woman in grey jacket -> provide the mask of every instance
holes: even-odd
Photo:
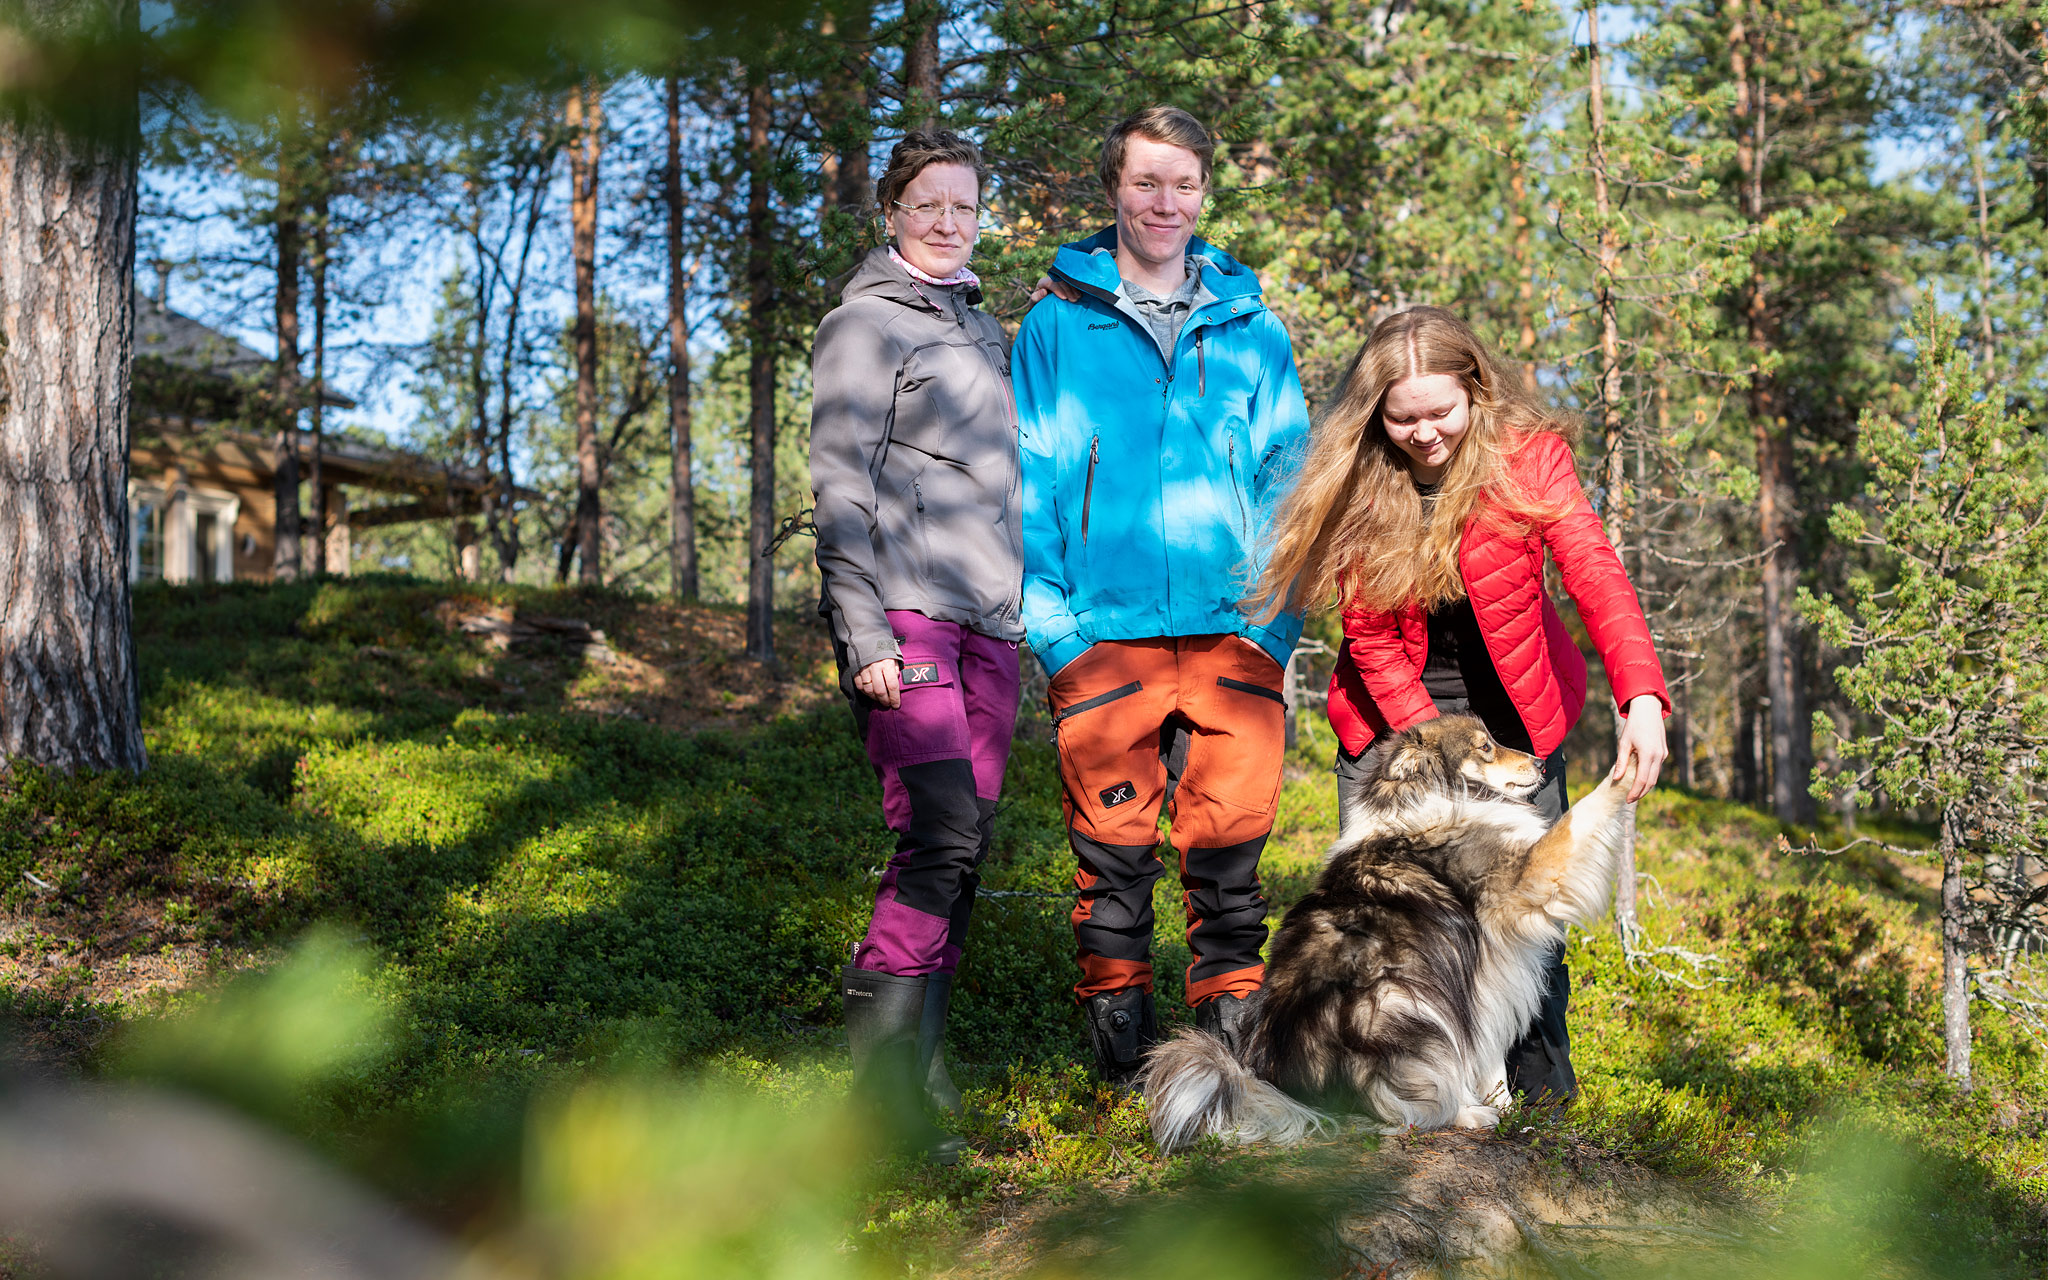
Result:
[[[882,876],[870,924],[842,976],[843,1004],[858,1093],[910,1128],[912,1140],[940,1162],[956,1159],[961,1144],[931,1126],[923,1110],[954,1111],[961,1101],[945,1070],[941,1043],[951,989],[1004,774],[1019,696],[1021,556],[1017,430],[1006,339],[998,323],[974,307],[981,294],[967,263],[978,232],[980,185],[987,174],[975,145],[947,131],[913,132],[895,147],[877,193],[892,242],[869,252],[818,329],[814,351],[811,462],[819,565],[843,683],[871,761],[881,777],[885,819],[899,841]]]

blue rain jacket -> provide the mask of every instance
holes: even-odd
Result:
[[[1283,613],[1259,626],[1238,608],[1263,565],[1261,541],[1307,445],[1309,421],[1287,332],[1263,304],[1253,272],[1197,238],[1189,243],[1202,275],[1196,303],[1170,352],[1165,352],[1120,288],[1113,227],[1058,251],[1051,272],[1083,293],[1077,304],[1047,297],[1030,310],[1012,350],[1013,376],[1020,418],[1024,556],[1023,619],[1029,643],[1050,675],[1100,640],[1223,634],[1242,634],[1284,664],[1301,634],[1300,616]]]

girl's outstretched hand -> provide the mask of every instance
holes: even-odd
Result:
[[[1669,755],[1661,701],[1652,695],[1640,695],[1631,701],[1620,737],[1617,760],[1609,775],[1611,781],[1620,782],[1626,773],[1628,760],[1632,754],[1638,763],[1634,782],[1626,798],[1631,802],[1637,801],[1655,785],[1662,765]]]

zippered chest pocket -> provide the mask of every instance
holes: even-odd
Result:
[[[1251,482],[1249,474],[1240,470],[1245,460],[1234,435],[1229,441],[1227,452],[1227,468],[1233,493],[1241,540],[1248,542],[1251,536],[1249,519]]]
[[[917,347],[896,373],[892,445],[969,466],[1001,462],[1004,448],[1014,447],[1001,426],[1008,420],[1009,384],[999,365],[991,364],[993,354],[971,337]],[[876,369],[872,376],[887,377],[886,370]]]
[[[1100,436],[1091,437],[1086,465],[1080,523],[1081,538],[1084,544],[1088,542],[1091,524],[1092,510],[1097,470],[1100,458]]]

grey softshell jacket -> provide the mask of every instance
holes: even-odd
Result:
[[[998,322],[968,303],[968,287],[915,284],[883,247],[871,250],[842,291],[842,302],[819,325],[813,353],[813,408],[810,457],[819,565],[835,637],[846,647],[846,671],[855,672],[875,661],[901,655],[884,610],[903,609],[958,623],[996,639],[1022,640],[1020,605],[1022,566],[1018,434],[1007,341]]]

